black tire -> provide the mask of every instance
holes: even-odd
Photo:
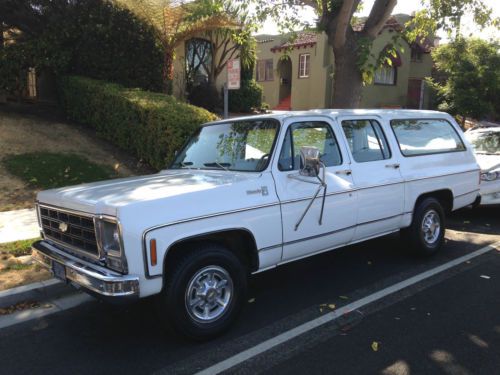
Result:
[[[438,252],[441,248],[444,242],[445,230],[446,226],[445,221],[445,216],[443,208],[438,200],[432,197],[429,197],[422,200],[417,204],[410,227],[401,230],[402,238],[407,241],[410,249],[414,254],[421,256],[430,256]],[[438,218],[440,227],[439,233],[434,240],[429,232],[427,236],[423,228],[424,224],[424,219],[429,217],[432,213],[436,213],[435,217]]]
[[[237,256],[221,245],[216,243],[200,243],[185,249],[186,254],[181,257],[171,269],[162,292],[159,296],[160,317],[177,333],[188,338],[201,341],[210,339],[221,334],[227,330],[235,320],[245,300],[247,287],[247,270]],[[211,270],[215,269],[226,271],[229,276],[233,286],[231,296],[221,315],[210,321],[197,321],[193,314],[192,309],[188,311],[187,302],[188,298],[186,292],[195,275],[200,275],[200,271],[206,269]]]

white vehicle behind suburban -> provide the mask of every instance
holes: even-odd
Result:
[[[479,203],[482,205],[500,205],[500,127],[482,127],[469,130],[464,134],[473,147],[476,158],[481,170],[481,179],[480,192],[481,198]]]
[[[227,120],[203,125],[178,154],[170,168],[153,175],[87,184],[39,192],[37,209],[43,239],[33,244],[35,258],[52,270],[56,277],[79,286],[93,295],[113,300],[134,299],[157,295],[163,319],[183,335],[204,340],[220,333],[230,326],[243,304],[249,275],[309,256],[401,230],[411,248],[418,254],[431,255],[439,250],[444,240],[446,213],[474,203],[479,193],[479,169],[471,149],[453,118],[444,113],[429,111],[386,110],[317,110],[305,112],[293,112]]]

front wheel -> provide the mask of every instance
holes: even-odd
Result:
[[[440,250],[444,242],[445,228],[445,216],[444,211],[439,201],[434,198],[430,197],[424,199],[417,204],[411,226],[401,231],[403,238],[409,241],[410,248],[418,255],[425,256],[429,256],[434,254]]]
[[[240,260],[231,252],[224,247],[214,243],[210,243],[186,249],[186,255],[177,261],[160,297],[161,314],[166,318],[174,330],[183,335],[196,340],[205,340],[216,336],[227,330],[234,321],[240,310],[245,299],[247,283],[247,272]]]

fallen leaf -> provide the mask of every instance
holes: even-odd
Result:
[[[373,351],[377,352],[379,348],[379,343],[375,341],[373,341],[371,345],[371,347]]]
[[[466,224],[470,224],[470,221],[467,221],[467,220],[462,223]]]
[[[349,297],[341,295],[342,296],[339,296],[340,299],[347,300],[349,299]]]
[[[254,303],[255,302],[255,298],[252,298],[248,300],[248,303]]]
[[[490,276],[484,275],[479,276],[484,279],[490,279]]]
[[[334,304],[329,304],[328,306],[331,310],[335,309],[336,305]]]
[[[368,261],[367,263],[368,265],[372,265],[372,261]]]

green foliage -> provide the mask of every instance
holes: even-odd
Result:
[[[461,24],[465,16],[471,16],[474,24],[482,28],[490,26],[499,27],[500,23],[498,18],[493,17],[493,11],[487,0],[426,0],[422,1],[423,9],[417,12],[413,18],[407,25],[407,37],[411,41],[433,34],[439,29],[443,30],[451,37],[457,38],[461,36]]]
[[[216,120],[215,115],[203,109],[177,101],[173,96],[132,89],[127,89],[119,85],[76,76],[69,76],[60,80],[60,92],[63,105],[69,118],[92,127],[101,135],[123,149],[133,153],[157,169],[165,168],[173,159],[175,151],[179,151],[185,141],[201,123]]]
[[[32,239],[22,240],[0,244],[0,254],[11,254],[16,257],[27,255],[31,255],[31,245],[40,238],[34,238]]]
[[[251,80],[241,80],[241,86],[239,90],[231,90],[229,93],[229,110],[232,112],[249,112],[253,109],[260,109],[262,105],[262,99],[263,89],[255,80],[251,79]]]
[[[23,83],[17,78],[24,75],[26,67],[33,67],[40,71],[46,69],[56,74],[77,74],[119,83],[129,87],[139,87],[151,90],[160,90],[162,86],[162,72],[163,56],[161,48],[157,43],[153,28],[127,10],[120,7],[109,1],[101,0],[50,1],[45,0],[15,0],[8,9],[10,13],[4,21],[7,27],[20,30],[14,43],[6,46],[0,54],[0,87],[10,91]],[[21,14],[17,19],[12,13]],[[0,14],[5,10],[0,6]],[[18,66],[17,73],[14,65]]]
[[[0,90],[6,90],[6,91],[16,95],[20,95],[26,86],[26,82],[29,65],[29,53],[23,45],[9,45],[0,49]]]
[[[83,183],[109,179],[117,176],[113,169],[108,166],[95,164],[80,156],[73,154],[65,154],[42,152],[32,153],[8,156],[2,160],[4,166],[9,172],[25,181],[30,185],[36,188],[47,189]]]
[[[478,119],[482,119],[486,116],[500,117],[500,47],[498,43],[485,41],[480,39],[466,39],[460,38],[450,43],[441,46],[434,50],[432,54],[438,72],[446,79],[439,81],[429,81],[436,90],[440,101],[439,108],[456,115]]]
[[[219,111],[222,105],[219,93],[215,86],[207,83],[203,83],[195,86],[189,87],[189,92],[188,97],[189,103],[195,106],[201,107],[213,112]]]

